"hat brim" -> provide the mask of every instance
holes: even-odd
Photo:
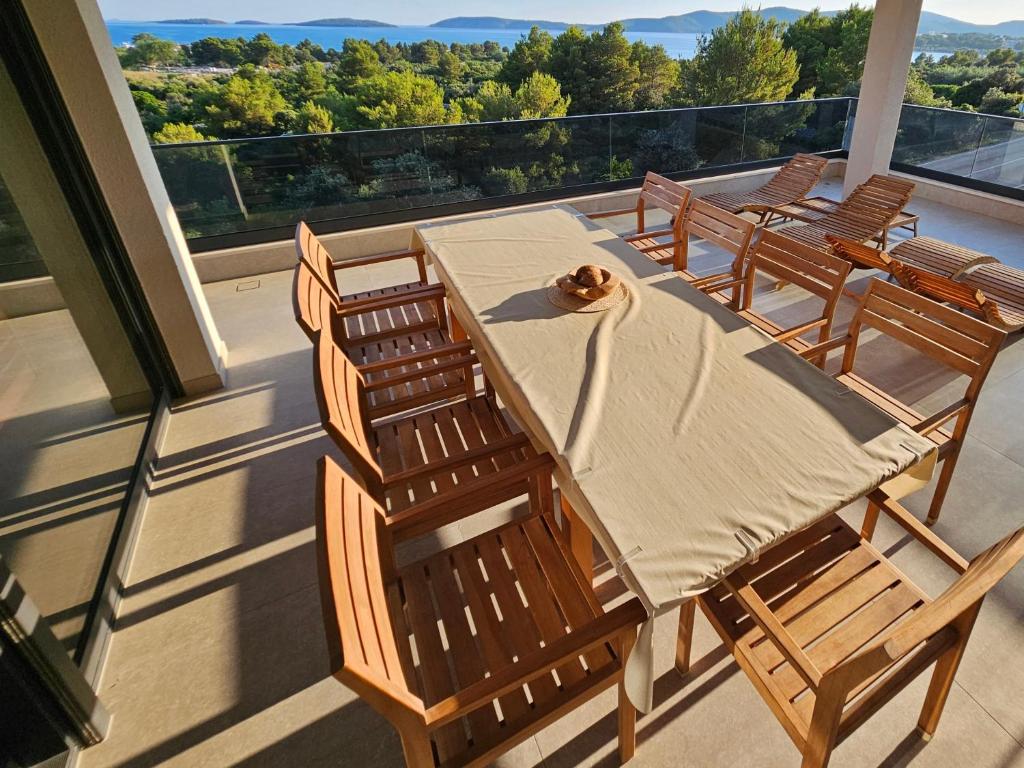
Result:
[[[625,283],[621,282],[614,292],[607,296],[594,300],[587,300],[572,294],[565,293],[556,285],[548,287],[546,293],[548,300],[557,307],[574,312],[587,313],[604,311],[613,307],[625,300],[628,295],[628,290]]]

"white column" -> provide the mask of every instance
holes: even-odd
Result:
[[[95,0],[33,0],[25,8],[87,156],[103,196],[138,277],[144,295],[186,395],[222,388],[227,351],[211,316],[178,221],[171,204],[98,7]]]
[[[923,0],[876,0],[874,14],[844,184],[844,197],[874,173],[887,173],[892,155]]]

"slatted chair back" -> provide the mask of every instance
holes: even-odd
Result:
[[[304,221],[300,221],[296,228],[295,241],[298,258],[306,263],[317,278],[328,291],[336,306],[341,303],[341,297],[334,273],[334,262],[327,250]]]
[[[985,306],[988,302],[982,291],[940,275],[894,260],[892,266],[892,273],[900,285],[906,289],[925,296],[939,302],[952,304],[957,307],[985,314]]]
[[[768,198],[783,203],[795,201],[805,197],[820,180],[828,161],[824,158],[816,155],[800,153],[791,158],[758,192]]]
[[[389,599],[388,591],[396,581],[392,542],[385,524],[384,512],[369,494],[331,459],[325,456],[319,460],[317,485],[316,536],[321,603],[331,668],[335,677],[355,691],[385,717],[396,721],[396,709],[422,721],[425,704],[412,692],[411,671],[401,660],[393,615],[397,601]]]
[[[637,204],[638,232],[645,231],[644,211],[648,207],[655,207],[665,211],[670,214],[674,228],[681,223],[687,207],[691,193],[690,188],[650,171],[646,173]]]
[[[297,323],[311,341],[315,342],[320,330],[321,318],[326,306],[336,309],[336,305],[328,291],[314,274],[306,262],[301,260],[296,265],[293,282],[293,311]]]
[[[833,254],[849,261],[854,268],[871,269],[877,269],[887,274],[891,273],[893,260],[888,253],[865,244],[832,234],[826,234],[825,239],[831,247]]]
[[[842,373],[849,373],[854,369],[859,335],[864,326],[870,327],[971,378],[964,398],[973,404],[1006,334],[986,323],[898,286],[873,278],[851,323],[850,334],[852,341],[847,347],[842,364]]]
[[[741,274],[757,225],[753,222],[714,206],[700,199],[693,199],[682,228],[682,248],[673,267],[678,271],[686,271],[688,256],[688,240],[690,235],[710,242],[733,255],[732,272],[737,275]]]
[[[819,334],[821,342],[829,338],[836,307],[841,296],[851,267],[849,262],[787,237],[782,233],[764,230],[752,253],[746,276],[746,283],[741,305],[742,310],[749,310],[752,303],[756,274],[760,272],[769,275],[778,281],[794,284],[822,299],[824,305],[819,319],[824,321]]]
[[[325,306],[321,319],[321,330],[315,342],[314,369],[314,385],[323,427],[341,449],[376,498],[382,498],[383,471],[377,459],[371,442],[369,412],[364,377],[335,341],[334,327],[337,320],[329,306]]]
[[[833,223],[839,221],[846,222],[858,232],[869,232],[863,239],[868,239],[879,232],[898,215],[910,200],[915,186],[912,182],[875,173],[865,182],[857,186],[853,192],[840,203],[835,213],[829,215],[822,221]]]

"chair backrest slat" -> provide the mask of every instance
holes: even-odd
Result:
[[[328,291],[336,304],[340,303],[340,293],[333,269],[333,260],[327,250],[304,221],[300,221],[296,228],[295,240],[298,258],[306,263]]]
[[[394,703],[422,713],[422,703],[410,692],[408,681],[412,673],[402,663],[388,597],[388,586],[395,581],[393,546],[385,525],[384,512],[365,490],[329,457],[323,457],[319,462],[317,488],[317,546],[321,601],[330,661],[335,675],[380,709]]]
[[[827,163],[826,159],[818,156],[800,153],[796,155],[790,160],[762,187],[760,191],[767,194],[781,194],[787,198],[798,199],[807,195],[819,181]]]
[[[652,172],[647,172],[640,194],[640,205],[648,203],[669,213],[675,218],[684,213],[691,193],[690,188]]]
[[[293,308],[296,321],[311,341],[315,341],[320,331],[321,318],[326,307],[337,308],[328,291],[315,276],[305,261],[300,260],[296,265],[293,284]]]
[[[712,205],[700,199],[695,199],[691,205],[684,224],[684,232],[706,240],[733,254],[737,260],[743,259],[747,254],[752,237],[756,229],[755,223]]]
[[[787,237],[782,233],[764,230],[753,252],[750,269],[767,273],[781,280],[791,282],[829,302],[838,299],[850,269],[849,262]]]
[[[856,337],[862,325],[874,328],[929,356],[933,359],[975,379],[972,386],[980,386],[1002,341],[1006,337],[1004,332],[976,319],[900,287],[873,279],[851,324],[851,333]],[[850,370],[853,361],[849,357],[844,363],[844,370]]]
[[[854,265],[861,268],[877,269],[887,273],[891,272],[892,258],[885,251],[877,249],[871,246],[833,234],[826,234],[825,239],[832,248],[834,254],[848,260]]]
[[[379,485],[383,478],[383,471],[374,454],[369,435],[368,405],[365,393],[365,383],[362,375],[334,340],[333,324],[339,321],[328,308],[321,317],[321,330],[315,342],[314,385],[323,426],[339,446],[365,482],[372,487]]]
[[[956,306],[981,312],[987,300],[982,291],[946,277],[894,260],[892,273],[904,288],[924,295],[937,301],[955,304]]]

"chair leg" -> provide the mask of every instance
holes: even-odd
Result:
[[[955,620],[953,624],[959,634],[957,643],[938,658],[931,679],[917,727],[924,741],[930,740],[936,729],[955,678],[956,673],[965,651],[972,627],[982,604],[979,600],[974,606]]]
[[[634,756],[636,743],[636,711],[626,693],[624,682],[620,681],[618,688],[618,749],[621,763],[626,763]],[[636,638],[636,629],[629,629],[622,637],[620,644],[620,657],[623,669],[635,642]]]
[[[560,499],[563,518],[568,525],[568,536],[570,547],[585,577],[592,582],[594,565],[593,560],[593,536],[586,524],[579,518],[564,495],[560,495]]]
[[[936,487],[929,509],[926,521],[927,525],[932,525],[938,520],[958,457],[960,449],[958,445],[952,454],[947,456],[943,461]]]
[[[861,532],[861,537],[867,541],[871,541],[878,521],[880,511],[880,507],[873,502],[868,501]]]
[[[826,768],[835,745],[847,690],[836,684],[834,678],[822,683],[818,691],[807,737],[803,750],[802,768]]]
[[[414,736],[401,734],[401,740],[407,768],[434,768],[435,763],[429,738],[425,735],[418,734]]]
[[[678,673],[684,676],[688,674],[690,667],[696,599],[691,599],[681,605],[676,647],[675,667]]]

